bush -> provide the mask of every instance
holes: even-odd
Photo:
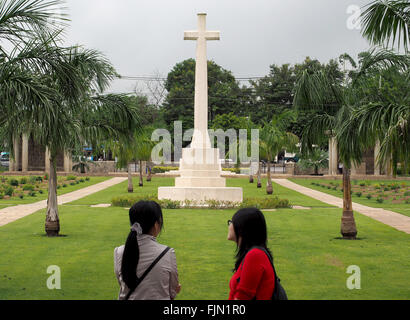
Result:
[[[41,176],[37,176],[39,177],[36,177],[36,181],[41,182],[43,182],[43,178]]]
[[[372,195],[369,194],[365,197],[370,200],[371,198],[372,200]]]
[[[66,180],[71,181],[71,180],[75,181],[77,178],[77,177],[70,175],[71,176],[67,176],[66,179]]]
[[[12,186],[8,186],[4,191],[4,194],[8,196],[12,197],[14,192],[14,188]]]
[[[357,197],[361,197],[362,196],[362,192],[357,192],[356,195]]]
[[[63,184],[62,187],[65,188],[69,185],[66,184]]]
[[[90,178],[88,177],[85,178],[86,181],[90,181]]]
[[[61,189],[61,185],[58,185],[57,187],[57,191],[59,189]]]
[[[386,187],[382,190],[387,191],[391,190],[387,187]]]
[[[158,166],[154,166],[152,169],[152,173],[166,173],[164,172],[179,170],[179,168],[177,167],[170,167]]]
[[[380,189],[381,188],[379,184],[375,184],[374,187],[376,189]]]
[[[23,185],[27,184],[27,178],[24,177],[20,179],[20,184]]]
[[[378,197],[376,201],[379,203],[383,203],[384,201],[384,199],[380,197],[379,198]]]
[[[34,185],[34,183],[35,185],[37,181],[37,177],[33,176],[32,175],[29,179],[29,183]]]
[[[32,185],[28,184],[23,187],[23,191],[34,191],[35,187]]]
[[[82,177],[79,181],[82,183],[86,182],[85,181]]]
[[[24,195],[22,194],[20,194],[19,197],[20,199],[24,199]]]
[[[406,191],[404,194],[405,197],[410,196],[410,191]]]
[[[363,181],[362,183],[358,184],[362,187],[366,186],[366,185]]]
[[[239,168],[223,168],[222,171],[236,173],[236,174],[240,174],[241,173],[241,169]]]
[[[11,179],[9,182],[10,185],[13,186],[18,186],[19,184],[18,180],[14,179]]]
[[[42,193],[43,195],[44,191],[40,189],[39,192],[41,195]]]
[[[0,200],[4,198],[4,194],[2,193],[0,193]]]
[[[36,192],[32,191],[29,193],[29,196],[34,197],[36,197]]]
[[[45,181],[49,180],[49,176],[47,172],[44,176],[44,180],[47,180]]]

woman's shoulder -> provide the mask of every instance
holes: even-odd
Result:
[[[263,249],[259,248],[252,248],[247,254],[245,258],[245,259],[249,259],[261,261],[269,261],[269,259],[266,253]]]
[[[116,247],[114,250],[114,256],[116,257],[120,257],[118,256],[122,257],[124,250],[125,245],[121,245],[123,246]]]

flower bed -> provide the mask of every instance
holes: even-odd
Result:
[[[47,193],[48,189],[48,175],[43,176],[35,176],[16,178],[18,177],[0,177],[0,199],[24,199],[24,197],[35,197],[39,194]],[[89,177],[84,178],[80,178],[73,176],[59,176],[57,182],[57,189],[61,189],[61,187],[67,187],[67,185],[74,185],[82,183],[86,181],[91,181]]]

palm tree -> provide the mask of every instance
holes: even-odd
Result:
[[[48,57],[51,67],[48,71],[43,69],[43,64],[33,55],[23,63],[34,62],[31,66],[16,63],[16,69],[22,73],[17,76],[29,75],[46,94],[26,93],[21,100],[21,95],[12,95],[13,100],[9,99],[11,93],[19,92],[11,86],[2,89],[1,96],[5,102],[0,122],[6,129],[8,145],[12,146],[12,138],[24,132],[31,134],[38,144],[48,148],[50,156],[50,168],[49,193],[46,222],[46,231],[49,236],[57,236],[60,229],[58,213],[56,186],[57,185],[56,162],[57,154],[75,149],[78,145],[82,145],[87,141],[96,142],[118,137],[129,135],[129,130],[134,130],[138,119],[137,110],[128,107],[120,96],[110,95],[96,95],[92,92],[101,92],[108,86],[109,82],[115,75],[115,71],[106,59],[98,52],[91,50],[83,50],[77,47],[71,48],[62,48],[56,47],[54,41],[40,38],[29,45],[29,50],[23,49],[21,55],[38,52],[49,53]],[[14,61],[10,60],[7,65],[12,65]]]
[[[352,164],[360,165],[366,146],[360,136],[359,127],[355,125],[348,125],[355,107],[361,104],[364,95],[363,90],[366,86],[367,77],[372,70],[382,70],[394,66],[405,69],[409,64],[409,57],[397,55],[390,51],[381,50],[367,53],[361,55],[360,65],[354,70],[348,73],[344,84],[332,83],[328,74],[324,71],[320,71],[310,74],[305,72],[297,82],[294,103],[298,109],[312,109],[317,111],[316,116],[312,117],[304,128],[301,142],[303,154],[308,150],[312,150],[313,146],[329,135],[335,137],[337,141],[340,159],[343,164],[343,214],[341,226],[341,232],[344,239],[356,239],[357,231],[352,208],[350,176],[350,171]],[[336,108],[329,108],[327,104],[329,100],[337,102]]]
[[[390,41],[392,46],[394,46],[396,41],[399,48],[401,44],[408,52],[410,35],[410,2],[407,0],[376,0],[367,5],[367,9],[362,14],[362,22],[364,26],[362,30],[363,36],[369,40],[372,45],[389,45]]]
[[[286,131],[287,124],[296,118],[295,112],[286,111],[279,115],[274,115],[270,122],[265,121],[260,132],[260,145],[261,155],[267,159],[268,170],[267,171],[268,182],[266,191],[269,195],[273,194],[273,189],[271,177],[270,162],[273,161],[280,151],[285,149],[290,150],[294,150],[299,141],[298,137],[292,133]]]
[[[151,134],[154,128],[149,127],[145,127],[136,137],[135,141],[136,143],[136,158],[139,162],[139,186],[142,187],[143,185],[143,176],[142,167],[143,161],[147,162],[151,161],[151,156],[152,150],[155,146],[155,142],[151,140]]]
[[[72,170],[80,172],[81,174],[85,174],[86,172],[86,170],[90,170],[89,164],[91,164],[95,165],[97,164],[93,161],[84,156],[78,156],[76,160],[77,162],[74,166],[73,164]]]
[[[323,168],[327,167],[329,158],[329,154],[319,148],[315,148],[311,151],[307,151],[309,152],[304,156],[302,156],[302,158],[299,162],[299,166],[302,168],[314,168],[314,175],[319,175],[319,168]]]

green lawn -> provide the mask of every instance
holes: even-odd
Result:
[[[365,196],[365,191],[363,191],[363,195],[359,198],[354,191],[352,197],[353,202],[354,202],[371,207],[378,208],[382,208],[396,212],[410,217],[410,205],[404,202],[400,203],[394,203],[390,200],[386,200],[382,203],[378,203],[375,196],[371,199],[367,199]],[[312,185],[313,182],[321,184],[328,184],[331,182],[340,184],[343,182],[340,180],[311,179],[291,178],[289,180],[300,185],[332,195],[343,199],[343,194],[338,187],[338,190],[329,189],[314,185]],[[359,183],[366,183],[372,185],[384,183],[386,185],[393,183],[400,184],[400,186],[403,182],[408,190],[410,187],[410,181],[390,180],[379,180],[365,181],[359,180],[356,182],[352,182],[352,187],[356,183],[354,187],[359,188]],[[366,186],[362,188],[366,191]]]
[[[341,210],[313,201],[293,191],[275,186],[275,191],[300,205],[315,207],[311,210],[280,209],[274,212],[265,212],[269,235],[269,246],[274,252],[277,270],[290,299],[410,299],[410,236],[359,214],[355,214],[359,240],[353,241],[339,240]],[[129,230],[128,211],[121,208],[90,208],[88,204],[109,203],[111,197],[127,191],[124,183],[67,205],[60,206],[61,232],[65,237],[50,239],[44,236],[44,210],[0,228],[0,299],[116,299],[119,288],[113,270],[113,249],[125,242]],[[177,299],[227,299],[229,292],[229,281],[234,263],[235,243],[226,240],[227,232],[226,222],[236,212],[232,210],[182,210],[164,210],[165,227],[157,241],[175,248],[182,291]],[[347,275],[346,270],[351,264],[361,267],[361,290],[348,290],[346,286]],[[46,271],[51,264],[61,267],[61,290],[48,290],[46,286],[48,275]],[[246,196],[255,192],[254,196],[263,196],[263,190],[255,191],[256,184],[250,185],[243,180],[228,180],[228,185],[243,185]],[[135,188],[139,192],[153,192],[155,183],[172,184],[174,179],[165,180],[154,178],[151,187]]]
[[[48,192],[45,188],[43,195],[36,191],[36,196],[32,197],[27,195],[22,199],[18,197],[13,197],[9,199],[0,199],[0,206],[12,206],[32,203],[43,200],[46,200],[48,196]],[[76,184],[72,186],[67,183],[67,187],[61,188],[57,190],[57,195],[61,195],[75,191],[110,179],[112,177],[90,177],[90,180],[82,183]],[[8,177],[9,179],[13,178],[18,180],[22,178],[22,176],[14,176],[12,177]]]

